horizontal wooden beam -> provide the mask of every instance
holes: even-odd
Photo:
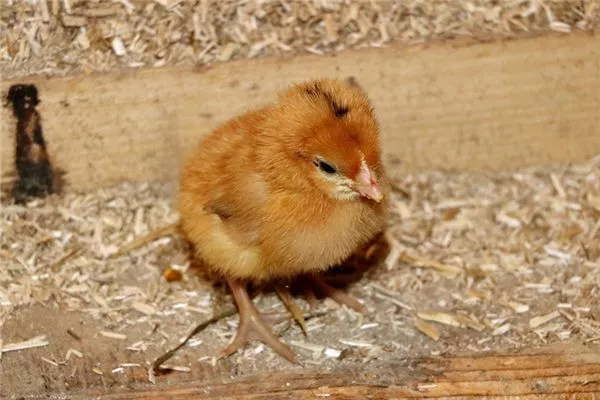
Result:
[[[183,156],[203,135],[225,120],[249,108],[273,101],[276,92],[293,82],[313,77],[355,77],[371,96],[382,124],[383,145],[387,161],[399,160],[402,172],[429,169],[454,170],[490,170],[509,169],[537,164],[579,162],[600,153],[600,36],[586,33],[564,35],[553,34],[532,38],[482,43],[446,42],[413,47],[396,46],[343,52],[333,56],[299,56],[291,58],[274,58],[226,63],[208,69],[168,68],[76,76],[28,79],[0,83],[3,93],[14,83],[32,83],[38,86],[43,129],[54,164],[66,172],[65,180],[73,190],[85,190],[126,181],[175,179]],[[0,120],[1,168],[4,183],[14,175],[13,147],[16,125],[9,108],[3,108]]]
[[[389,363],[345,369],[341,367],[330,373],[317,372],[277,373],[269,374],[269,378],[259,377],[246,377],[229,381],[207,382],[203,381],[172,384],[143,385],[133,389],[116,388],[90,390],[80,394],[81,398],[166,400],[211,399],[301,399],[330,398],[356,399],[375,398],[458,398],[477,396],[526,399],[569,398],[582,398],[585,394],[600,393],[600,349],[596,347],[583,348],[579,346],[559,345],[553,349],[546,349],[526,354],[513,354],[413,359],[400,360],[396,363]]]

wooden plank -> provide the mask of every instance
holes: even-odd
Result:
[[[262,376],[251,376],[225,381],[203,381],[169,384],[145,385],[130,389],[115,387],[87,391],[78,395],[82,398],[122,399],[177,400],[218,398],[223,399],[295,399],[334,398],[354,399],[375,398],[459,398],[479,396],[490,398],[563,398],[568,395],[584,398],[593,393],[600,393],[600,349],[596,347],[582,348],[559,345],[554,349],[547,349],[527,354],[515,354],[409,359],[373,366],[341,368],[331,373],[316,372],[272,373],[267,380]]]
[[[26,79],[17,83],[34,83],[39,87],[44,131],[54,163],[67,172],[66,180],[72,189],[81,190],[128,181],[176,178],[182,158],[201,136],[223,121],[244,110],[273,100],[276,92],[294,81],[321,76],[343,77],[354,76],[370,93],[382,124],[383,145],[387,160],[399,159],[401,170],[437,169],[448,170],[495,170],[558,162],[580,162],[600,153],[599,115],[600,97],[600,35],[578,33],[483,43],[447,42],[407,48],[398,46],[344,52],[334,56],[305,56],[224,63],[209,69],[156,69],[80,76]],[[4,182],[13,172],[14,119],[6,107],[0,120],[1,166]],[[1,82],[3,92],[16,81]]]

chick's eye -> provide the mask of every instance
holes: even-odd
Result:
[[[336,168],[331,165],[321,160],[316,160],[315,159],[314,164],[316,166],[322,171],[328,174],[332,174],[336,173]]]

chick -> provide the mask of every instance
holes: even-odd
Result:
[[[201,140],[200,144],[183,166],[178,199],[181,231],[191,244],[196,257],[213,272],[227,281],[239,310],[240,322],[236,336],[222,354],[229,355],[241,348],[248,340],[251,333],[291,362],[296,362],[295,353],[277,338],[254,305],[246,289],[246,283],[285,282],[300,278],[336,301],[360,311],[365,309],[358,301],[341,290],[331,287],[319,277],[320,273],[348,258],[356,250],[382,231],[386,217],[388,186],[381,161],[378,123],[366,94],[358,87],[343,81],[331,79],[316,79],[297,84],[281,92],[274,103],[232,119]]]

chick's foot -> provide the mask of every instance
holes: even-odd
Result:
[[[270,327],[265,322],[260,313],[253,303],[243,283],[229,278],[228,282],[237,305],[239,313],[239,325],[234,339],[222,352],[223,357],[229,356],[238,350],[248,342],[252,333],[262,342],[273,349],[284,358],[293,363],[297,363],[296,354],[286,345],[277,338]]]
[[[343,290],[330,285],[320,276],[308,276],[306,282],[310,285],[305,291],[310,297],[314,298],[314,293],[312,293],[310,287],[314,287],[325,296],[329,297],[336,301],[339,305],[345,305],[354,310],[362,313],[366,312],[366,307],[355,298],[347,293]]]

